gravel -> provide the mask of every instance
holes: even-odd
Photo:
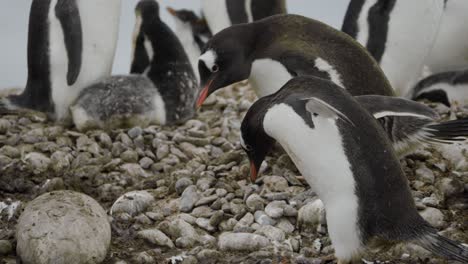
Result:
[[[95,130],[83,133],[45,121],[41,114],[29,113],[0,116],[0,259],[13,264],[24,254],[24,240],[16,232],[27,213],[20,214],[28,203],[47,193],[68,190],[83,193],[96,200],[106,212],[94,224],[111,222],[112,238],[108,250],[100,249],[104,263],[329,263],[327,256],[333,254],[333,248],[327,235],[326,216],[323,204],[308,186],[296,178],[300,174],[285,153],[279,148],[262,164],[260,178],[255,184],[249,181],[249,163],[239,144],[239,125],[246,111],[255,97],[248,87],[241,85],[212,95],[199,112],[197,118],[175,127],[152,126],[110,131]],[[417,206],[424,218],[449,237],[468,243],[468,215],[468,153],[464,145],[444,146],[440,148],[422,148],[402,160],[403,168],[408,178]],[[368,252],[363,258],[376,263],[422,263],[418,258],[427,259],[429,264],[446,263],[416,246],[409,244],[378,253]],[[101,228],[93,231],[89,239],[101,239],[100,245],[107,244],[107,233]],[[434,103],[434,108],[445,118],[452,114],[449,109]],[[42,222],[44,230],[54,230],[54,221]],[[74,202],[64,207],[73,211],[84,206]],[[32,254],[41,248],[27,243]],[[468,116],[468,109],[463,109],[457,116]],[[74,238],[88,233],[84,227]],[[78,247],[73,247],[71,256],[76,253]],[[41,206],[47,206],[49,202],[41,202]]]

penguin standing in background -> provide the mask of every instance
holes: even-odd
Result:
[[[259,20],[277,14],[287,14],[286,0],[202,0],[203,13],[205,14],[207,21],[212,33],[215,34],[226,28],[236,24],[247,23]]]
[[[382,127],[390,140],[398,156],[403,157],[409,154],[419,147],[431,144],[435,146],[445,145],[467,140],[468,136],[468,118],[463,119],[441,122],[436,121],[441,118],[435,111],[426,105],[403,98],[373,95],[355,96],[355,98],[368,112],[374,116]]]
[[[448,107],[455,106],[463,106],[468,105],[468,70],[464,70],[462,71],[455,71],[438,73],[427,77],[416,84],[410,92],[410,98],[414,100],[420,100],[425,99],[434,102],[442,103]]]
[[[464,70],[468,64],[468,15],[468,1],[464,0],[446,0],[445,3],[445,9],[443,14],[442,21],[437,38],[429,55],[425,63],[433,73],[437,73],[456,70]]]
[[[199,80],[198,69],[198,59],[204,46],[212,36],[211,32],[204,17],[200,18],[192,11],[183,9],[181,10],[176,10],[172,8],[168,7],[167,9],[169,13],[173,16],[175,24],[175,33],[181,42],[189,58],[192,65],[193,70],[197,77],[197,80]]]
[[[247,79],[259,97],[271,94],[277,91],[290,79],[297,76],[311,75],[330,80],[347,90],[354,95],[376,94],[381,95],[393,95],[393,91],[387,79],[377,63],[362,46],[346,34],[318,21],[297,15],[276,15],[252,23],[237,25],[226,29],[215,35],[207,44],[199,60],[199,68],[202,90],[197,103],[199,107],[207,97],[216,90]]]
[[[468,263],[468,248],[456,242],[443,237],[418,214],[405,175],[388,139],[376,120],[346,91],[330,81],[313,77],[299,77],[290,81],[277,93],[260,99],[252,105],[241,124],[241,142],[251,162],[251,176],[254,181],[259,167],[276,140],[284,148],[308,183],[313,188],[325,205],[328,230],[339,264],[356,262],[367,248],[377,248],[403,242],[415,243],[441,257]]]
[[[378,62],[398,95],[406,95],[411,86],[415,84],[422,74],[424,66],[436,39],[444,10],[444,0],[427,0],[423,1],[417,0],[351,0],[342,27],[342,31],[350,35],[365,47]]]
[[[71,107],[74,123],[79,130],[86,130],[96,128],[110,129],[139,126],[145,127],[151,124],[177,124],[185,121],[193,117],[195,113],[194,106],[198,90],[197,81],[187,56],[180,42],[168,26],[160,19],[158,3],[154,0],[141,0],[137,5],[135,10],[136,16],[136,21],[132,68],[133,75],[123,76],[113,76],[105,79],[85,89],[80,95],[75,104]]]
[[[30,109],[45,112],[53,119],[60,122],[69,120],[69,107],[84,88],[111,74],[112,67],[117,43],[121,1],[117,0],[33,0],[30,11],[28,41],[28,79],[24,91],[19,95],[13,95],[0,99],[0,112],[12,112],[24,109]]]

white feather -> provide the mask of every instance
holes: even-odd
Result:
[[[280,89],[284,85],[292,78],[291,74],[288,71],[280,62],[267,58],[263,59],[258,59],[253,62],[249,79],[250,84],[260,98],[274,93]]]

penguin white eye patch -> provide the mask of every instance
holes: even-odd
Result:
[[[217,56],[216,52],[212,50],[209,50],[207,51],[199,57],[199,61],[203,61],[206,67],[212,72],[216,72],[219,70],[219,66],[216,63]]]

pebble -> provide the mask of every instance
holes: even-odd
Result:
[[[155,162],[151,159],[147,157],[142,158],[139,162],[140,166],[144,169],[149,169],[154,163]]]
[[[220,250],[225,251],[257,251],[269,245],[269,240],[265,237],[260,235],[247,233],[224,233],[219,236],[218,246]]]
[[[24,263],[64,263],[101,263],[106,256],[110,245],[111,231],[106,212],[96,201],[86,195],[70,191],[58,191],[44,194],[33,200],[27,205],[18,222],[16,235],[17,239],[17,252]]]
[[[0,256],[5,256],[9,254],[13,251],[13,248],[10,241],[6,240],[0,240]]]
[[[267,176],[263,178],[264,186],[264,188],[266,188],[271,192],[283,192],[289,187],[288,184],[287,180],[285,178],[278,176]]]
[[[6,132],[10,130],[11,124],[11,122],[5,119],[0,119],[0,134],[6,134]]]
[[[151,264],[155,263],[155,261],[153,257],[147,252],[142,252],[138,254],[133,258],[134,263],[139,264]]]
[[[282,230],[287,234],[292,234],[294,232],[295,228],[293,224],[288,220],[286,219],[280,219],[276,225],[276,227],[277,227]]]
[[[153,195],[146,191],[135,191],[124,194],[115,201],[110,210],[110,214],[113,215],[122,213],[126,213],[132,216],[139,214],[145,211],[154,200]]]
[[[165,158],[169,155],[170,151],[169,146],[164,144],[165,145],[160,145],[157,149],[156,154],[156,158],[157,156],[158,160],[161,160]]]
[[[204,177],[200,179],[199,179],[196,184],[198,188],[202,191],[205,191],[210,188],[215,184],[216,180],[216,178],[212,177]]]
[[[25,156],[24,161],[30,170],[35,174],[39,174],[44,172],[48,170],[48,169],[51,164],[51,160],[47,157],[41,153],[31,152]]]
[[[316,199],[308,203],[299,210],[298,215],[298,222],[300,226],[305,227],[312,227],[319,224],[325,224],[326,220],[325,215],[325,208],[323,203],[320,199]]]
[[[263,211],[256,211],[254,215],[255,219],[255,222],[261,225],[274,225],[276,224],[276,220],[275,220],[270,217]]]
[[[195,204],[199,199],[199,195],[197,191],[197,187],[195,185],[191,185],[186,188],[183,192],[181,196],[179,207],[180,212],[191,212],[193,209]]]
[[[448,198],[462,194],[464,191],[464,186],[462,182],[455,178],[442,178],[436,185],[441,194],[445,199]]]
[[[285,201],[272,201],[274,202],[270,202],[265,208],[265,213],[269,216],[273,218],[279,218],[283,216],[284,210],[284,209],[286,206],[287,205]]]
[[[263,235],[273,241],[281,242],[285,240],[286,236],[284,231],[276,227],[268,225],[263,225],[265,226],[261,226],[260,229],[255,232],[257,234]]]
[[[265,201],[260,195],[256,194],[251,194],[246,200],[246,205],[249,209],[249,210],[254,212],[260,210],[264,210],[264,207]]]
[[[146,229],[148,230],[143,230],[138,232],[137,235],[141,238],[155,245],[160,246],[171,248],[174,248],[174,244],[171,239],[158,229]]]
[[[135,127],[133,128],[128,131],[128,136],[129,134],[130,138],[134,139],[142,135],[143,131],[141,127]]]
[[[218,263],[219,260],[222,259],[222,254],[219,252],[215,250],[209,249],[202,249],[196,256],[197,258],[200,263],[207,264],[213,264]]]
[[[441,228],[441,227],[445,226],[444,216],[442,212],[438,209],[430,207],[428,207],[419,213],[428,223],[437,228]]]
[[[209,232],[212,232],[216,230],[216,228],[210,224],[210,219],[204,218],[197,218],[196,220],[196,224],[201,228]]]
[[[199,206],[211,204],[212,203],[218,199],[218,196],[215,194],[207,197],[203,197],[199,200],[196,202],[195,206]]]
[[[423,164],[424,165],[421,165],[419,169],[416,170],[416,176],[422,181],[426,183],[433,184],[435,180],[435,176],[433,172],[433,171],[428,168]]]

